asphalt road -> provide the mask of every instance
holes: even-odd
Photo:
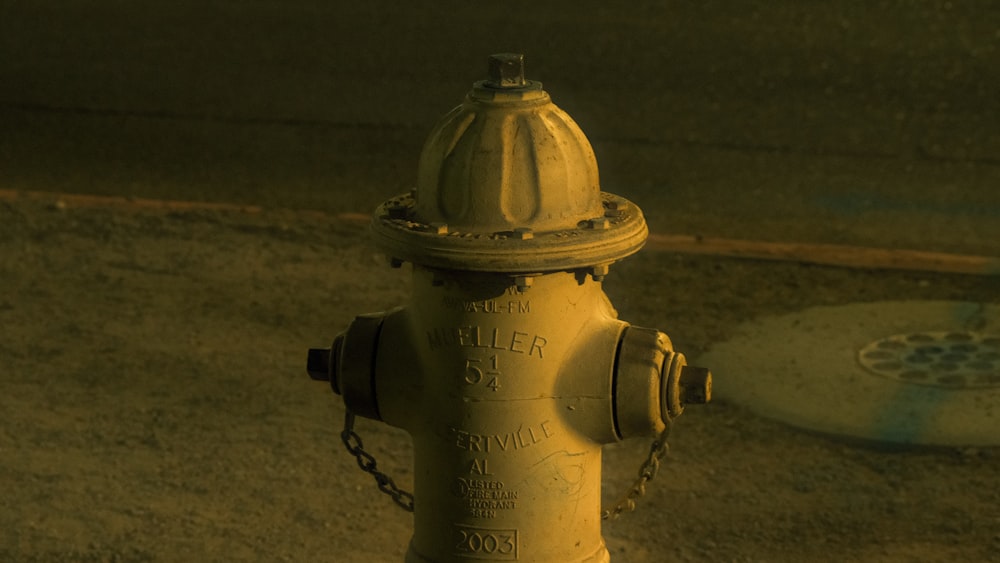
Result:
[[[1000,246],[1000,7],[990,2],[642,2],[621,9],[605,2],[495,3],[439,2],[430,7],[412,3],[291,1],[19,2],[0,2],[0,188],[256,203],[267,206],[367,212],[391,194],[408,190],[414,179],[420,146],[436,119],[460,101],[472,82],[485,76],[485,56],[500,51],[525,52],[529,78],[541,80],[556,102],[578,121],[595,146],[605,189],[633,199],[645,210],[654,231],[773,240],[843,243],[998,255]]]

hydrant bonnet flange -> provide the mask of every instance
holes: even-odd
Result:
[[[609,218],[603,217],[583,221],[576,228],[550,232],[536,233],[529,227],[494,233],[461,233],[438,228],[431,224],[419,222],[413,215],[414,199],[409,195],[396,196],[377,208],[371,226],[377,246],[391,258],[443,269],[489,272],[540,272],[570,270],[614,262],[633,254],[643,247],[649,231],[640,210],[624,198],[603,191],[600,196],[606,208],[616,210],[617,216]]]

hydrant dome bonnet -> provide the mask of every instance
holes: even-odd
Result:
[[[590,144],[576,123],[541,90],[523,92],[539,96],[519,96],[512,101],[502,99],[512,96],[506,92],[493,93],[482,83],[478,83],[463,104],[442,119],[428,138],[421,155],[417,182],[416,217],[426,222],[441,222],[458,231],[486,233],[512,231],[516,228],[530,228],[537,233],[576,228],[579,222],[602,214],[597,162]]]
[[[600,191],[597,162],[589,141],[572,118],[554,104],[539,83],[494,73],[493,79],[476,83],[464,102],[446,115],[435,127],[424,146],[420,160],[416,190],[389,200],[377,210],[372,224],[377,244],[392,257],[428,266],[470,270],[518,272],[571,269],[616,261],[641,249],[648,232],[640,210],[622,198]]]

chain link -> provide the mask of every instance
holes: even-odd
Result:
[[[392,478],[378,470],[375,458],[365,450],[360,436],[353,430],[355,419],[354,413],[346,411],[344,429],[341,433],[341,438],[348,452],[355,456],[358,465],[363,471],[372,475],[380,491],[390,496],[397,505],[408,512],[414,512],[414,498],[413,494],[399,488],[394,482]],[[635,511],[637,500],[645,494],[645,484],[656,476],[659,469],[661,460],[669,451],[668,439],[672,424],[669,419],[664,429],[651,445],[648,456],[640,467],[637,479],[612,509],[603,511],[601,515],[602,520],[611,520],[616,519],[626,512]]]
[[[345,417],[344,429],[341,433],[341,438],[348,452],[355,456],[359,467],[365,472],[371,474],[375,480],[380,491],[390,496],[394,502],[407,512],[414,512],[414,498],[413,494],[399,488],[394,482],[392,478],[377,469],[377,463],[374,457],[364,449],[360,436],[353,430],[355,419],[354,413],[347,411]]]
[[[645,484],[654,478],[660,466],[660,461],[669,451],[669,445],[667,440],[673,423],[668,418],[665,428],[657,438],[652,443],[647,458],[640,467],[638,477],[622,498],[616,503],[612,509],[603,511],[601,516],[602,520],[611,520],[616,519],[626,512],[634,511],[636,507],[636,501],[645,494]]]

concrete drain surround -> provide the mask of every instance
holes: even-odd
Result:
[[[899,444],[954,446],[1000,446],[1000,305],[962,302],[907,301],[867,303],[812,308],[788,315],[759,319],[739,326],[731,339],[713,346],[696,364],[711,367],[714,378],[713,393],[718,399],[747,407],[757,414],[806,429],[834,435]]]

